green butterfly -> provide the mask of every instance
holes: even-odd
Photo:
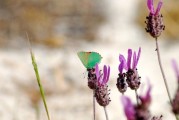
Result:
[[[95,52],[79,52],[77,53],[79,58],[83,64],[87,69],[90,69],[93,68],[98,62],[99,64],[102,58],[100,54]]]

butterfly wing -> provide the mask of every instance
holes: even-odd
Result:
[[[89,68],[93,68],[96,64],[100,62],[102,58],[100,54],[95,52],[78,52],[78,54],[77,52],[78,56],[80,59],[83,65],[88,69]]]
[[[87,52],[78,52],[77,54],[79,58],[83,65],[87,68],[88,64],[88,60],[89,54],[88,56]]]
[[[99,64],[102,58],[100,54],[95,52],[91,52],[91,53],[88,58],[88,66],[87,64],[88,68],[93,68],[98,62]]]

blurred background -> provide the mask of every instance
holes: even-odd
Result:
[[[158,116],[163,115],[163,120],[174,120],[171,110],[160,71],[155,50],[155,41],[149,34],[145,32],[145,21],[148,11],[146,4],[146,0],[105,0],[101,1],[81,0],[29,0],[20,0],[16,1],[12,0],[0,0],[0,90],[0,120],[47,120],[43,104],[39,92],[35,76],[31,62],[26,32],[28,33],[32,46],[33,51],[35,54],[43,86],[45,90],[47,102],[50,114],[52,120],[74,120],[74,118],[78,120],[92,120],[92,91],[87,86],[87,75],[86,70],[77,56],[77,51],[95,51],[101,54],[103,58],[101,62],[101,69],[103,64],[111,65],[111,73],[109,85],[111,89],[111,97],[112,101],[107,108],[110,120],[126,120],[123,111],[123,107],[120,99],[121,95],[118,91],[115,84],[118,76],[118,67],[119,63],[118,58],[119,54],[127,55],[127,49],[130,48],[137,51],[140,46],[142,49],[141,57],[138,66],[139,73],[142,78],[141,81],[144,89],[139,90],[139,94],[145,93],[145,89],[148,77],[153,86],[152,93],[152,98],[151,111],[152,115]],[[174,96],[177,86],[177,81],[171,65],[171,59],[175,59],[179,62],[179,23],[179,1],[175,0],[169,1],[165,0],[161,12],[164,17],[165,30],[159,38],[162,60],[167,78],[171,95]],[[97,105],[97,120],[104,120],[105,116],[102,108]],[[126,95],[131,97],[135,103],[134,91],[128,90]],[[159,1],[155,0],[155,6]]]

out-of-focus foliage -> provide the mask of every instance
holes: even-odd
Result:
[[[96,29],[104,19],[103,11],[99,8],[103,6],[101,4],[95,1],[87,0],[16,0],[0,0],[0,43],[3,44],[10,42],[10,40],[19,38],[20,37],[25,37],[25,32],[29,32],[28,33],[34,42],[46,44],[52,46],[61,46],[66,38],[71,39],[81,39],[94,40],[95,36]]]
[[[161,12],[163,16],[164,26],[165,24],[165,29],[163,33],[162,32],[162,36],[166,36],[164,37],[171,40],[179,40],[179,33],[178,35],[179,29],[179,1],[175,0],[169,0],[171,1],[163,0],[163,5],[161,9]],[[148,9],[146,4],[146,0],[141,0],[139,6],[141,6],[137,8],[139,8],[137,14],[138,12],[137,17],[137,24],[139,24],[143,29],[147,26],[146,25],[144,22],[147,15],[149,14]],[[155,4],[156,7],[158,0],[154,0]]]

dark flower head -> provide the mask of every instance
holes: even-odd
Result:
[[[172,61],[172,65],[175,73],[178,80],[178,84],[179,82],[179,69],[176,61],[173,59]]]
[[[127,89],[127,85],[125,77],[126,77],[125,73],[123,73],[123,70],[126,69],[127,65],[126,64],[126,60],[123,55],[119,55],[119,59],[120,63],[118,68],[119,72],[117,80],[117,84],[116,85],[120,93],[121,92],[123,95],[124,93]]]
[[[96,64],[95,69],[97,81],[97,86],[95,92],[95,96],[97,101],[99,105],[103,106],[107,106],[111,100],[110,99],[109,95],[110,93],[109,94],[110,89],[109,91],[107,83],[109,80],[110,73],[110,69],[109,65],[108,68],[105,64],[103,68],[103,72],[100,70],[99,69],[98,64]]]
[[[95,89],[96,89],[97,84],[97,80],[96,75],[95,68],[89,68],[91,69],[87,69],[88,73],[88,86],[89,88],[94,90]]]
[[[163,3],[162,4],[162,0],[159,1],[158,5],[156,10],[154,9],[153,0],[147,0],[147,5],[149,10],[151,14],[155,15],[159,14],[161,7]]]
[[[124,93],[125,92],[126,92],[128,86],[127,85],[126,80],[125,76],[126,77],[125,73],[119,73],[118,76],[116,85],[120,93],[121,92],[123,95]]]

